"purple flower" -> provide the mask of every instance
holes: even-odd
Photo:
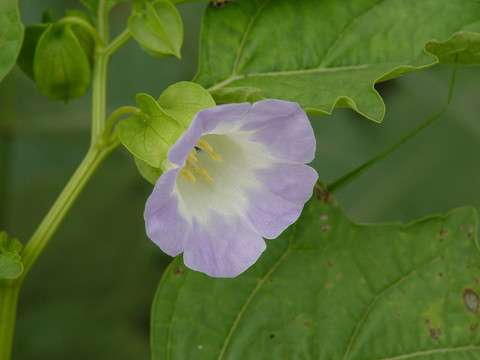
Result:
[[[215,277],[235,277],[251,266],[266,248],[264,238],[276,238],[299,217],[305,202],[311,197],[313,187],[317,179],[317,172],[305,164],[313,160],[316,144],[312,128],[306,115],[298,104],[279,100],[264,100],[251,105],[247,103],[222,105],[204,110],[197,113],[188,129],[169,150],[163,166],[163,172],[146,204],[145,217],[147,235],[167,254],[175,256],[183,252],[185,265],[190,268]]]

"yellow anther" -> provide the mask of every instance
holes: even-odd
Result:
[[[216,153],[212,151],[212,152],[209,153],[209,156],[214,160],[219,162],[223,162],[222,158]]]
[[[196,182],[196,179],[194,175],[188,170],[184,168],[184,169],[181,170],[182,175],[186,177],[186,179],[193,183]]]
[[[198,147],[205,151],[209,153],[213,152],[213,150],[211,146],[204,140],[203,139],[199,139],[197,143]]]
[[[196,172],[198,172],[198,174],[206,179],[210,182],[211,182],[215,181],[213,179],[205,169],[200,169]]]
[[[191,161],[198,162],[198,159],[196,158],[194,152],[193,154],[193,150],[188,156],[187,159]]]

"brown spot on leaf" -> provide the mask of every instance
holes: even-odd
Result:
[[[177,276],[181,276],[183,273],[183,269],[179,267],[175,267],[173,270],[173,274]]]
[[[447,234],[448,231],[446,229],[442,228],[441,230],[440,228],[439,235],[443,237],[443,236]]]
[[[230,1],[211,1],[211,5],[215,8],[221,8],[225,7],[228,3]]]
[[[427,319],[425,323],[427,328],[429,332],[430,337],[435,340],[438,340],[439,336],[443,333],[442,332],[440,328],[434,328],[431,324],[430,320]]]
[[[400,313],[397,312],[396,314],[396,318],[399,319],[400,317]]]
[[[472,313],[478,313],[479,301],[478,295],[477,294],[474,290],[470,289],[465,289],[464,293],[463,294],[463,299],[464,305],[467,310],[468,311]]]
[[[439,277],[443,277],[443,273],[441,272],[439,272],[438,275]]]
[[[331,228],[331,225],[330,224],[326,224],[322,226],[321,229],[324,233],[325,232]]]
[[[472,324],[469,326],[469,330],[471,331],[475,331],[477,329],[478,325],[479,324]]]
[[[303,323],[304,326],[308,328],[311,326],[310,322],[307,321]]]
[[[331,196],[329,192],[323,187],[319,184],[317,183],[314,188],[314,189],[316,193],[316,198],[321,201],[325,203],[329,203],[331,199]]]
[[[327,266],[332,267],[333,265],[334,264],[330,261],[328,261],[327,264]]]
[[[273,339],[275,336],[275,334],[270,334],[269,337],[271,339]]]

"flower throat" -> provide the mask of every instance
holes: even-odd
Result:
[[[222,158],[218,154],[214,152],[212,147],[204,139],[200,139],[191,151],[187,158],[187,159],[181,173],[186,179],[193,183],[197,181],[197,177],[203,178],[210,182],[214,181],[206,169],[202,168],[199,164],[197,156],[197,152],[205,152],[214,160],[219,162],[223,162]]]

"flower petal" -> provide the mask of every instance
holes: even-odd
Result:
[[[188,129],[169,150],[167,156],[170,161],[182,167],[191,150],[196,144],[202,135],[212,133],[218,134],[228,132],[234,127],[238,126],[238,122],[244,118],[250,109],[250,103],[242,103],[240,104],[229,104],[217,106],[213,108],[208,108],[197,113],[191,123]]]
[[[316,147],[316,143],[312,127],[309,120],[302,108],[296,103],[277,100],[266,100],[254,103],[240,130],[247,131],[252,131],[251,140],[261,143],[270,150],[270,155],[280,160],[302,163],[307,163],[313,160]]]
[[[254,170],[255,177],[271,192],[287,200],[294,202],[305,203],[312,195],[312,190],[318,178],[317,172],[309,166],[301,164],[281,163],[275,163],[271,167]]]
[[[234,277],[240,274],[254,264],[266,247],[265,242],[262,237],[253,230],[246,221],[240,218],[234,218],[225,216],[215,212],[211,212],[208,218],[209,224],[208,228],[201,223],[194,221],[193,226],[193,232],[189,238],[184,254],[184,261],[186,266],[194,270],[203,272],[210,276],[217,277]]]
[[[175,180],[181,168],[177,168],[166,172],[160,177],[156,184],[152,193],[147,201],[144,214],[147,235],[153,241],[166,253],[171,256],[175,256],[184,251],[185,243],[185,238],[188,232],[191,231],[191,226],[181,214],[178,203],[179,202],[178,195],[174,192]]]

